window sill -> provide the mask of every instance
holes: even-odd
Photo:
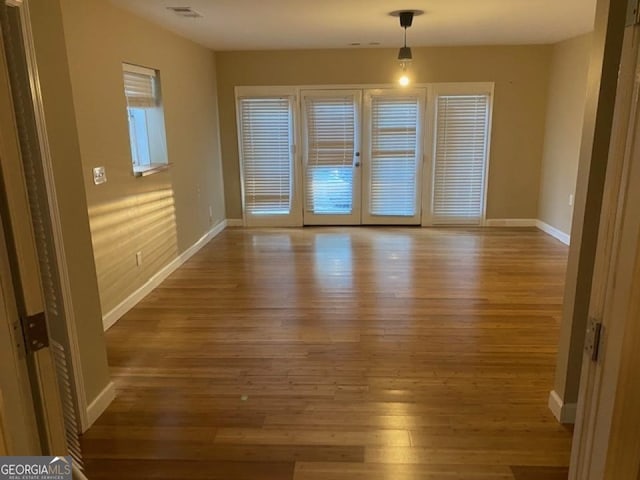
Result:
[[[133,169],[134,176],[139,177],[143,177],[162,172],[168,170],[173,164],[169,163],[167,164],[153,164],[146,166],[134,166]]]

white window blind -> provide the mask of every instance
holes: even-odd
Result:
[[[286,97],[276,98],[240,98],[239,103],[241,157],[243,170],[244,206],[246,214],[258,216],[277,215],[289,215],[291,211],[293,170],[293,141],[292,98]]]
[[[432,223],[437,224],[479,224],[483,215],[485,192],[485,174],[487,161],[490,96],[485,94],[480,95],[442,95],[437,97],[437,106],[433,202],[432,209]]]
[[[356,104],[353,94],[343,96],[304,96],[306,128],[306,190],[305,209],[316,214],[344,215],[353,212],[353,167],[356,150]]]
[[[416,215],[416,191],[417,185],[419,109],[420,101],[418,97],[404,96],[373,96],[371,102],[371,155],[370,214],[380,216],[403,216],[410,217]]]
[[[123,70],[125,93],[128,107],[133,108],[152,108],[158,105],[159,99],[157,85],[156,72],[152,69],[127,64],[123,64]]]
[[[160,90],[159,73],[152,69],[124,63],[122,67],[129,125],[129,133],[134,175],[142,174],[146,171],[168,163],[164,116],[161,99]]]

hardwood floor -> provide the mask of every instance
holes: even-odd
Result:
[[[119,396],[82,440],[89,479],[360,480],[452,479],[465,480],[558,480],[566,477],[572,433],[556,423],[546,404],[552,387],[567,247],[537,230],[479,230],[388,228],[321,228],[284,230],[227,229],[107,332],[109,357]]]

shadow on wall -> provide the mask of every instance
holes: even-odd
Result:
[[[103,314],[107,313],[117,306],[120,301],[145,283],[149,278],[178,256],[176,217],[174,191],[169,183],[151,191],[128,196],[115,201],[90,207],[89,212],[99,289]],[[136,256],[137,252],[142,252],[142,263],[138,265]]]

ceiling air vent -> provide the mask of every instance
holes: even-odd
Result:
[[[202,17],[202,15],[190,7],[167,7],[168,10],[172,11],[177,15],[182,17],[195,18]]]

